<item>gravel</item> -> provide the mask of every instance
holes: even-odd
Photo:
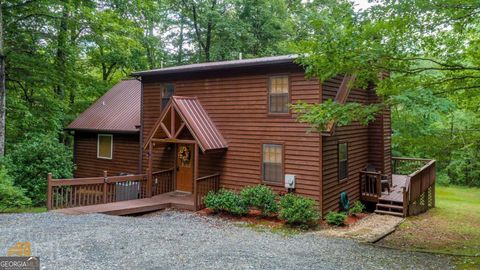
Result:
[[[42,269],[454,269],[449,259],[441,256],[384,249],[358,243],[352,240],[331,238],[310,233],[287,236],[269,232],[261,232],[216,218],[198,216],[189,212],[163,211],[158,214],[141,217],[128,217],[108,216],[99,214],[71,216],[55,213],[0,215],[0,256],[6,253],[7,249],[16,242],[27,241],[32,242],[32,255],[40,257]]]

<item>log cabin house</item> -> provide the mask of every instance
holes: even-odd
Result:
[[[306,124],[298,123],[288,105],[300,101],[317,103],[330,99],[340,103],[351,102],[370,104],[380,101],[373,88],[365,89],[351,88],[353,77],[340,75],[321,83],[315,78],[307,79],[303,67],[295,62],[295,55],[251,59],[194,64],[132,73],[137,80],[121,81],[67,127],[75,132],[75,157],[77,168],[76,177],[95,177],[105,170],[114,175],[122,172],[139,173],[140,177],[118,178],[120,182],[126,180],[141,183],[137,189],[138,198],[160,197],[169,194],[177,200],[174,205],[195,210],[203,207],[202,197],[210,190],[221,188],[238,189],[248,185],[265,184],[280,192],[290,191],[316,200],[323,214],[340,208],[340,193],[346,193],[351,201],[359,200],[376,204],[376,212],[404,216],[421,212],[434,205],[435,161],[391,157],[391,128],[390,111],[386,108],[366,127],[357,123],[336,128],[333,123],[324,133],[309,132]],[[104,174],[103,198],[93,199],[100,203],[119,201],[115,196],[116,187],[109,187],[114,179]],[[49,208],[55,203],[55,189],[65,184],[51,180],[49,186]],[[82,205],[75,204],[66,207]]]

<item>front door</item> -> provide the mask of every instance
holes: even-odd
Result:
[[[194,168],[193,161],[193,144],[177,144],[177,159],[176,164],[177,168],[176,175],[176,189],[180,191],[192,192],[193,188],[193,172]]]

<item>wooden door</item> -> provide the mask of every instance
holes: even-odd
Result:
[[[176,177],[176,189],[180,191],[191,192],[193,191],[193,179],[194,165],[193,163],[194,159],[193,154],[194,156],[193,145],[191,144],[177,144],[177,159],[176,164],[177,168]]]

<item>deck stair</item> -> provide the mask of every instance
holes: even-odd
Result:
[[[394,200],[384,199],[380,198],[378,203],[376,204],[376,208],[375,213],[380,214],[385,214],[403,217],[404,215],[404,211],[403,202],[399,202]]]

